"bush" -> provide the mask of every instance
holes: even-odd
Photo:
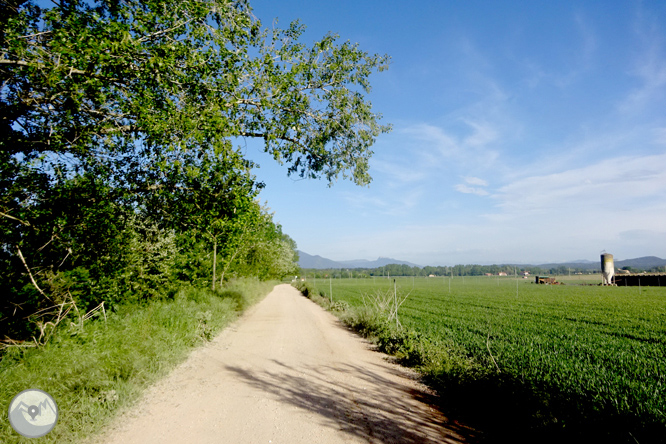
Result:
[[[336,301],[332,303],[330,308],[335,311],[342,312],[348,311],[350,309],[350,305],[345,301]]]

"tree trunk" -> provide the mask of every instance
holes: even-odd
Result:
[[[241,249],[241,247],[244,245],[240,244],[239,244],[229,260],[226,263],[221,275],[220,282],[220,286],[222,286],[225,273]],[[241,235],[241,239],[242,241],[242,237]]]
[[[224,285],[223,284],[223,282],[224,276],[227,270],[233,261],[240,248],[241,247],[237,248],[233,255],[231,257],[226,264],[222,272],[220,280],[220,286]]]
[[[245,230],[243,230],[238,242],[239,242],[237,247],[230,259],[226,263],[221,275],[220,282],[220,288],[222,288],[223,284],[224,275],[236,256],[244,245],[242,241],[246,234]],[[247,225],[247,223],[244,227],[244,229]]]

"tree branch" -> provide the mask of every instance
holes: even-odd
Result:
[[[0,65],[9,65],[27,67],[35,67],[41,69],[45,69],[49,68],[46,64],[38,63],[31,63],[24,61],[20,60],[0,59]],[[75,67],[64,67],[68,72],[68,76],[71,76],[73,74],[90,76],[92,78],[101,79],[114,82],[118,81],[119,79],[102,76],[86,71],[74,68]],[[60,67],[56,65],[55,68]]]
[[[32,225],[28,222],[26,222],[17,218],[2,212],[0,212],[0,216],[1,216],[17,221],[23,225],[30,227]]]
[[[310,151],[309,148],[296,139],[290,137],[284,136],[275,136],[277,139],[296,144],[311,155],[316,158],[321,159],[321,156],[317,154]],[[264,133],[246,132],[242,131],[237,135],[244,137],[262,138],[266,139],[268,135]]]
[[[0,65],[10,65],[28,67],[46,68],[46,65],[37,63],[33,64],[25,61],[18,60],[0,59]],[[69,67],[70,74],[77,74],[81,75],[86,74],[90,74],[85,71],[80,70],[72,67]]]
[[[34,34],[28,35],[17,37],[17,38],[21,39],[25,39],[33,37],[36,37],[41,35],[48,34],[52,33],[52,31],[45,31]]]
[[[17,247],[17,249],[18,255],[21,260],[27,271],[31,281],[40,294],[46,298],[46,299],[51,300],[43,291],[38,285],[35,280],[25,260],[19,247]]]
[[[161,35],[170,32],[179,28],[193,21],[194,19],[195,18],[190,18],[190,19],[177,24],[174,26],[170,28],[150,34],[139,39],[137,41],[141,43]]]

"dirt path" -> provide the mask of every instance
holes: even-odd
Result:
[[[465,442],[470,433],[463,428],[448,422],[438,411],[428,405],[429,394],[414,380],[414,375],[401,367],[388,363],[382,354],[372,351],[368,343],[344,328],[335,317],[304,297],[290,285],[279,285],[260,303],[236,323],[204,347],[195,351],[188,360],[150,390],[135,409],[118,418],[99,442],[112,443],[229,443],[233,444],[254,443],[286,444],[309,443],[331,444],[340,443],[422,443]]]

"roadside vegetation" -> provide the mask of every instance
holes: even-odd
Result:
[[[545,286],[511,278],[411,278],[391,279],[319,279],[295,284],[304,294],[335,313],[350,327],[374,341],[379,349],[395,356],[399,362],[419,370],[427,383],[438,391],[445,411],[465,418],[485,432],[490,443],[500,439],[515,442],[582,442],[657,443],[666,442],[666,288],[651,287]]]
[[[184,360],[193,348],[211,339],[248,307],[270,292],[277,281],[263,282],[253,279],[240,279],[227,283],[222,290],[199,289],[191,287],[179,290],[172,299],[163,299],[140,305],[126,305],[86,321],[69,323],[66,327],[58,329],[46,344],[40,347],[13,347],[6,349],[0,362],[0,402],[6,409],[14,396],[27,388],[42,389],[52,395],[58,405],[59,415],[57,426],[48,434],[34,442],[55,443],[71,443],[80,442],[100,431],[118,412],[135,404],[144,389],[163,376]],[[18,443],[25,440],[12,429],[6,414],[0,415],[0,443]]]

